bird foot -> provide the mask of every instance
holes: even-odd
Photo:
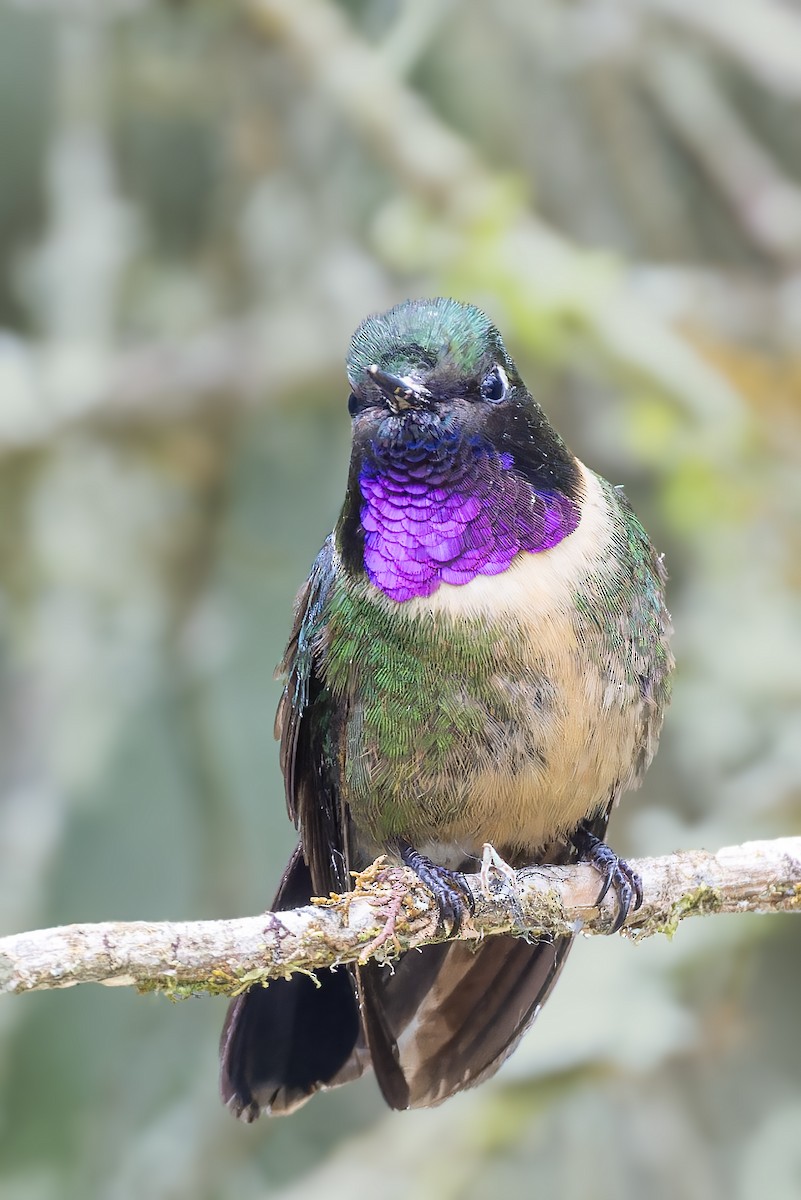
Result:
[[[490,843],[485,843],[479,875],[482,893],[491,901],[500,895],[506,898],[513,910],[518,923],[524,925],[524,915],[519,897],[516,872],[501,856]]]
[[[482,859],[479,875],[482,891],[490,900],[500,884],[502,884],[509,888],[515,884],[516,878],[514,870],[502,857],[490,843],[484,843]]]
[[[610,932],[614,933],[620,930],[630,912],[640,908],[643,901],[642,883],[638,874],[604,842],[582,824],[572,836],[572,841],[581,858],[596,868],[603,878],[603,884],[595,905],[600,905],[610,889],[614,889],[618,907],[617,915]]]
[[[453,871],[434,862],[405,842],[401,842],[398,847],[400,856],[404,864],[412,869],[423,884],[434,894],[439,912],[438,927],[455,936],[459,931],[466,913],[472,915],[475,905],[463,873]]]

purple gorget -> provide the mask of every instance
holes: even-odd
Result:
[[[403,601],[432,594],[443,583],[463,585],[480,575],[502,574],[521,552],[537,553],[550,549],[575,530],[580,518],[577,503],[559,492],[535,490],[514,468],[512,454],[500,453],[482,439],[463,441],[445,429],[435,438],[430,430],[421,429],[419,437],[407,436],[389,446],[374,444],[358,478],[362,497],[361,522],[365,532],[364,565],[370,581],[393,600]]]

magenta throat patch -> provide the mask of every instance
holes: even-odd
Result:
[[[456,446],[448,441],[440,447],[413,443],[381,461],[378,453],[364,464],[358,480],[362,496],[361,521],[365,533],[364,564],[369,580],[393,600],[403,601],[432,594],[441,583],[464,585],[479,575],[492,575],[504,572],[520,552],[538,553],[550,549],[574,531],[579,521],[578,506],[568,497],[556,492],[536,492],[513,468],[512,457],[481,443]]]

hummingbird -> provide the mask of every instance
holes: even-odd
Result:
[[[347,891],[354,873],[381,855],[410,867],[434,893],[442,922],[454,933],[469,911],[464,873],[476,870],[486,843],[510,866],[591,861],[617,899],[616,929],[642,900],[641,881],[604,840],[609,815],[622,793],[639,783],[656,750],[673,665],[663,563],[623,494],[573,456],[527,388],[494,325],[478,308],[447,298],[407,301],[364,320],[353,335],[347,360],[352,451],[343,509],[297,598],[276,722],[288,809],[300,838],[278,888],[276,911],[307,904],[313,895]],[[405,953],[391,967],[374,960],[254,986],[231,1002],[221,1042],[221,1093],[230,1109],[241,1119],[291,1113],[318,1091],[351,1081],[372,1067],[385,1100],[393,1110],[432,1106],[494,1075],[535,1019],[572,947],[573,934],[534,942],[501,934],[479,942],[452,940]]]

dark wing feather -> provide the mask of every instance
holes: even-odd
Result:
[[[344,968],[318,972],[315,977],[300,973],[248,989],[230,1003],[220,1045],[221,1068],[220,1084],[223,1101],[237,1116],[250,1123],[264,1110],[272,1115],[291,1113],[320,1089],[336,1086],[359,1076],[369,1063],[361,1036],[361,1026],[352,973]],[[298,846],[285,872],[272,906],[276,912],[308,904],[312,890],[310,873]]]
[[[325,612],[334,577],[333,541],[330,536],[317,556],[308,580],[296,598],[294,622],[286,652],[279,669],[287,678],[276,715],[275,732],[280,742],[280,761],[283,774],[289,815],[300,831],[303,853],[310,870],[313,887],[317,893],[346,889],[348,881],[344,841],[345,819],[334,784],[335,770],[335,728],[341,718],[335,711],[332,699],[322,685],[316,667],[325,639]]]
[[[352,968],[317,972],[315,979],[301,973],[250,989],[231,1003],[221,1040],[221,1091],[225,1102],[239,1117],[252,1122],[262,1110],[274,1115],[290,1113],[321,1088],[333,1087],[359,1077],[370,1064],[364,1043]],[[333,579],[333,554],[330,538],[316,559],[309,579],[298,596],[290,641],[281,668],[287,678],[275,721],[289,812],[300,831],[301,841],[285,871],[273,906],[276,912],[308,904],[312,894],[347,887],[343,819],[334,783],[334,708],[316,669],[324,637],[324,614]]]

